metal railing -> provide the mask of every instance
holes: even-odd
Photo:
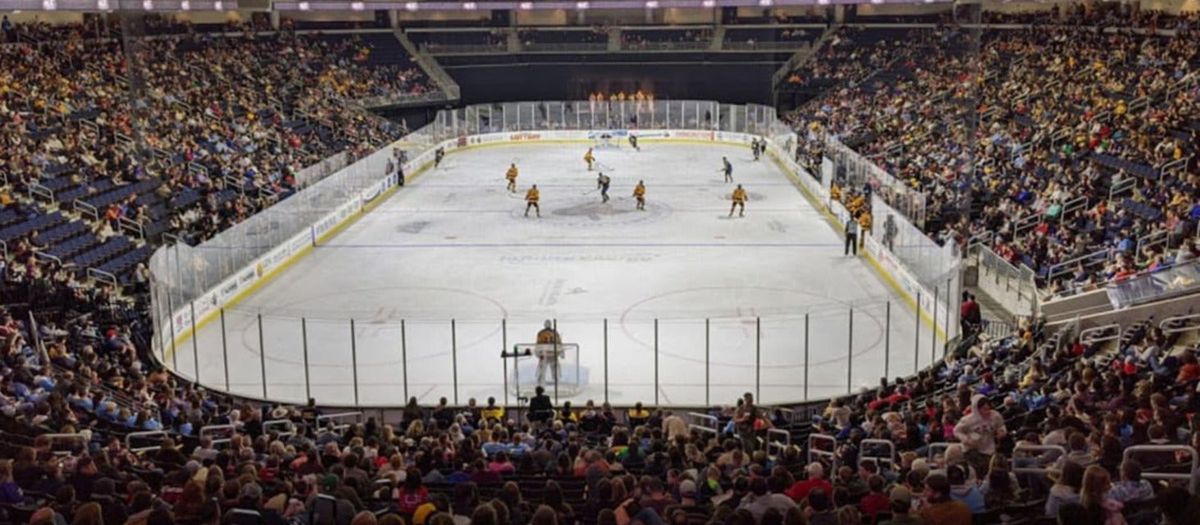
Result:
[[[130,452],[137,453],[152,451],[156,451],[161,449],[161,439],[170,436],[168,432],[159,430],[153,431],[133,432],[126,435],[125,441],[126,447]],[[158,438],[159,442],[153,445],[135,446],[135,442],[139,440],[148,440],[153,438]]]
[[[1059,472],[1061,468],[1058,460],[1066,455],[1066,451],[1062,446],[1046,445],[1038,445],[1026,443],[1018,443],[1014,448],[1010,461],[1010,471],[1016,474],[1032,474],[1045,475],[1051,472]],[[1029,453],[1039,454],[1035,456],[1024,455]]]
[[[826,472],[831,472],[837,468],[838,461],[836,453],[837,441],[834,436],[823,434],[812,434],[808,437],[806,462],[810,464],[816,461],[820,461],[824,463],[828,463],[830,467]],[[819,444],[821,448],[817,448]]]
[[[1143,471],[1142,476],[1146,480],[1175,481],[1187,481],[1188,489],[1192,494],[1197,494],[1200,486],[1200,459],[1195,448],[1185,445],[1135,445],[1124,449],[1123,460],[1128,460],[1143,454],[1161,454],[1165,453],[1174,454],[1177,461],[1180,454],[1186,454],[1189,458],[1186,464],[1188,468],[1187,472]]]
[[[197,436],[202,439],[209,438],[214,447],[220,445],[229,443],[237,430],[236,426],[232,424],[225,424],[221,425],[210,425],[202,427]]]

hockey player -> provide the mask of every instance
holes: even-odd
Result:
[[[638,145],[638,136],[631,134],[628,135],[628,140],[632,148],[637,151],[641,151]]]
[[[440,163],[443,159],[445,155],[445,149],[440,147],[435,150],[435,169],[440,166]]]
[[[593,165],[595,161],[595,159],[592,148],[588,148],[588,149],[583,158],[587,165],[587,170],[590,171],[593,169]]]
[[[745,207],[744,204],[747,199],[747,193],[739,183],[733,192],[731,197],[732,203],[731,210],[729,214],[729,218],[733,216],[734,211],[739,209],[739,217],[744,217],[744,211]]]
[[[556,345],[552,352],[545,352],[539,349],[536,356],[538,360],[536,379],[538,385],[545,385],[545,371],[550,368],[553,382],[559,378],[559,361],[562,357],[561,352],[561,337],[554,327],[554,323],[550,320],[546,320],[544,324],[544,328],[537,333],[537,345]]]
[[[759,161],[762,150],[762,147],[760,143],[757,138],[753,139],[751,144],[753,157],[755,161]]]
[[[609,192],[611,178],[601,172],[597,180],[597,186],[601,193],[602,199],[602,203],[607,203],[609,200],[608,190]]]
[[[733,173],[733,167],[726,157],[722,157],[723,166],[722,170],[724,174],[724,182],[733,182],[732,171]]]
[[[537,217],[540,217],[540,207],[539,205],[540,193],[535,183],[527,192],[525,198],[527,205],[524,216],[527,217],[528,213],[531,208],[535,210]]]
[[[516,182],[519,172],[518,168],[516,166],[514,162],[507,171],[505,175],[508,182],[507,187],[507,191],[514,193],[517,191],[517,187]]]
[[[645,209],[645,194],[646,190],[644,185],[644,181],[640,180],[636,186],[633,192],[633,196],[636,200],[636,209],[644,211]]]

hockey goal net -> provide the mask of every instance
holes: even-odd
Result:
[[[620,149],[620,138],[610,133],[600,133],[594,138],[593,149]]]
[[[532,397],[537,386],[542,386],[552,396],[556,394],[561,397],[569,397],[580,393],[587,380],[586,370],[579,365],[579,345],[574,343],[563,343],[559,344],[514,344],[512,350],[516,356],[516,365],[510,372],[510,387],[518,397]]]

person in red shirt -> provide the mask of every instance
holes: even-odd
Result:
[[[421,482],[421,471],[411,467],[406,474],[405,482],[397,491],[397,501],[399,512],[406,516],[410,516],[423,504],[429,501],[429,491]]]
[[[822,489],[825,494],[833,494],[833,489],[831,483],[825,479],[824,472],[824,466],[818,462],[813,462],[806,467],[807,479],[799,481],[797,481],[784,493],[794,501],[801,502],[805,500],[810,492],[814,489]]]
[[[869,493],[860,500],[860,509],[864,516],[869,516],[873,521],[878,513],[889,511],[890,505],[890,501],[888,495],[883,492],[886,482],[882,476],[877,474],[869,477],[868,482]]]

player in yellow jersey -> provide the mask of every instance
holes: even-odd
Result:
[[[507,187],[508,192],[515,193],[517,189],[516,182],[519,172],[518,168],[516,166],[514,162],[507,171],[505,175],[508,182]]]
[[[644,181],[639,181],[635,188],[633,192],[633,196],[636,200],[636,209],[645,211],[645,196],[646,190],[644,185]]]
[[[865,209],[861,211],[858,217],[858,222],[862,233],[859,240],[860,248],[864,246],[866,234],[871,231],[872,223],[872,216],[869,210]]]
[[[535,183],[527,192],[525,198],[527,205],[524,215],[527,217],[530,209],[532,208],[536,211],[536,215],[540,218],[540,207],[539,205],[540,193]]]
[[[733,192],[731,197],[732,203],[731,209],[729,214],[729,218],[733,216],[734,211],[740,208],[739,217],[744,217],[745,202],[747,199],[747,193],[739,183]]]
[[[587,170],[590,171],[593,169],[593,165],[595,161],[595,159],[592,148],[588,148],[588,149],[583,158],[587,165]]]

